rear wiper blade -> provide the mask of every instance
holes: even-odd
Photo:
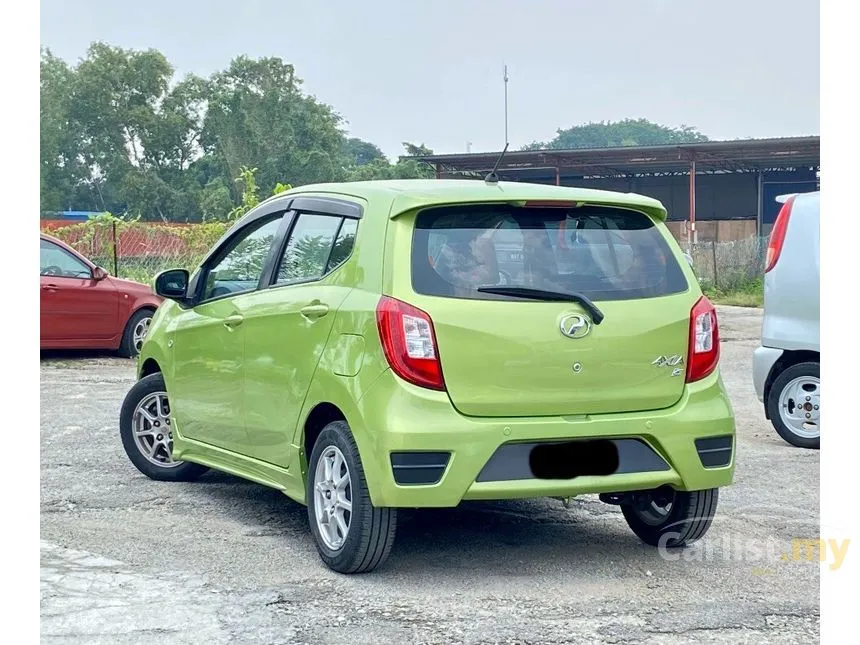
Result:
[[[521,286],[485,286],[476,288],[478,292],[539,300],[563,302],[570,301],[578,302],[591,314],[594,324],[599,325],[605,317],[603,313],[586,295],[575,292],[565,292],[544,290]]]

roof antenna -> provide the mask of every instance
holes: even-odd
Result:
[[[484,181],[489,184],[496,184],[499,182],[499,178],[496,172],[508,148],[509,143],[506,143],[504,148],[497,160],[491,172],[486,175]]]
[[[505,145],[491,172],[485,177],[484,181],[489,184],[496,184],[499,182],[499,178],[496,172],[509,146],[508,135],[508,110],[507,91],[509,78],[508,75],[507,65],[504,65],[503,71],[504,91],[504,108],[505,130]]]

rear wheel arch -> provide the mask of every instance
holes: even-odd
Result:
[[[329,402],[320,402],[314,406],[305,420],[303,427],[302,445],[304,452],[305,459],[309,460],[315,443],[324,428],[330,423],[334,421],[343,421],[348,422],[344,413],[337,405]]]
[[[783,371],[797,364],[808,362],[820,363],[820,352],[805,350],[786,350],[774,364],[769,373],[765,383],[763,396],[765,403],[768,399],[773,383]],[[766,418],[770,419],[767,409],[767,405],[765,405],[765,410]]]
[[[293,429],[291,443],[298,455],[295,460],[299,476],[304,478],[314,443],[319,436],[328,419],[345,420],[356,443],[363,466],[368,487],[374,504],[384,506],[383,500],[379,498],[380,486],[384,481],[385,457],[377,452],[378,445],[368,427],[368,421],[365,417],[366,411],[358,402],[378,377],[369,367],[366,357],[362,369],[355,379],[338,377],[326,369],[317,369],[312,383],[305,398],[298,421]]]

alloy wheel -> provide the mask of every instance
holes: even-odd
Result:
[[[171,468],[179,465],[183,462],[173,460],[172,455],[173,442],[169,403],[166,392],[154,392],[144,397],[134,409],[132,428],[135,444],[142,455],[150,462],[162,468]]]
[[[350,471],[343,454],[337,446],[329,445],[321,454],[316,465],[314,477],[314,508],[318,531],[325,545],[335,552],[342,547],[348,535],[352,514],[352,495]]]

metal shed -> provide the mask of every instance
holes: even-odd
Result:
[[[668,209],[670,223],[675,222],[675,234],[695,242],[700,238],[696,223],[734,220],[748,224],[735,227],[739,236],[768,234],[779,208],[774,198],[783,193],[812,191],[818,189],[818,172],[820,168],[820,136],[782,138],[585,149],[555,149],[507,152],[497,171],[502,180],[579,186],[645,194],[660,199]],[[434,166],[437,178],[472,177],[480,179],[491,170],[498,159],[500,152],[432,155],[413,158]]]

